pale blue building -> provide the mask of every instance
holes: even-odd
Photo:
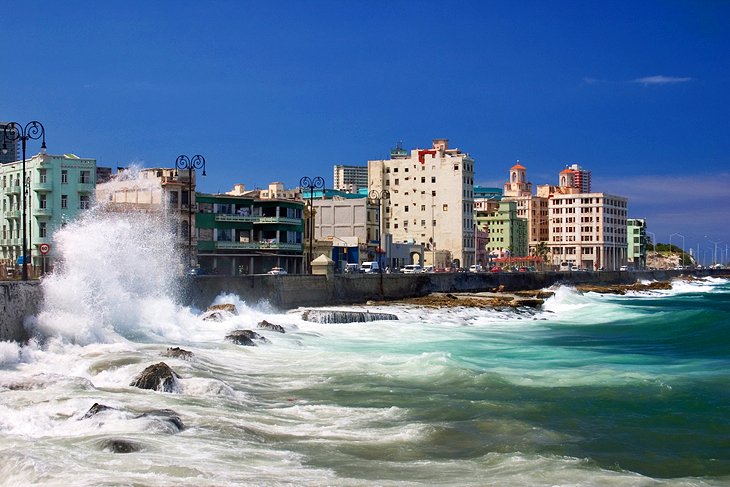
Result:
[[[91,207],[97,176],[96,159],[82,158],[72,154],[54,155],[39,153],[26,160],[26,213],[27,231],[26,235],[29,260],[32,265],[30,275],[38,275],[43,272],[42,265],[44,260],[41,253],[42,243],[50,247],[45,259],[46,267],[50,265],[55,254],[52,238],[55,231]],[[0,276],[11,275],[20,270],[18,258],[22,256],[23,220],[22,162],[18,161],[0,165],[0,261],[1,265]]]

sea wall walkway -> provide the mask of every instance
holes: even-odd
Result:
[[[265,301],[275,308],[283,310],[305,307],[356,304],[372,300],[400,299],[423,296],[436,292],[470,292],[536,290],[560,283],[568,285],[587,284],[603,285],[630,284],[640,280],[667,281],[682,275],[704,276],[729,274],[727,270],[704,270],[688,271],[671,270],[639,271],[494,273],[369,274],[346,274],[330,277],[314,275],[297,275],[203,276],[187,277],[182,281],[179,302],[203,310],[219,295],[225,293],[237,295],[251,306]],[[23,324],[26,317],[36,315],[42,303],[42,291],[39,282],[0,281],[0,341],[26,341],[29,337]]]

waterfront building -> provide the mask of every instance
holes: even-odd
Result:
[[[74,219],[82,212],[90,208],[96,182],[97,167],[95,159],[79,157],[73,154],[53,155],[41,152],[26,160],[26,207],[27,245],[32,276],[43,272],[42,264],[49,268],[52,264],[55,251],[52,245],[52,236],[55,231]],[[2,200],[0,222],[2,229],[0,236],[0,259],[4,273],[12,272],[18,263],[18,257],[22,256],[22,207],[22,161],[16,161],[0,165],[0,195]],[[50,250],[45,258],[40,251],[41,244],[50,245]]]
[[[646,269],[647,249],[646,219],[627,219],[627,260],[634,269]]]
[[[479,223],[486,226],[487,236],[486,251],[491,259],[510,257],[526,257],[528,253],[528,224],[527,220],[518,216],[518,206],[516,201],[505,199],[488,207],[494,211],[479,215]]]
[[[196,219],[198,211],[196,205],[196,171],[180,170],[173,168],[119,168],[117,174],[107,182],[96,186],[96,198],[106,211],[134,211],[166,213],[172,231],[177,237],[177,243],[182,261],[190,260],[189,266],[196,266]]]
[[[303,239],[303,202],[290,199],[276,199],[226,194],[208,194],[198,193],[197,238],[198,265],[203,273],[229,275],[264,274],[274,267],[282,268],[291,274],[302,273],[304,268]]]
[[[386,189],[390,194],[390,199],[385,202],[384,232],[392,235],[393,242],[421,245],[425,248],[424,262],[412,262],[437,267],[468,267],[475,262],[474,185],[474,160],[466,153],[449,147],[447,139],[434,139],[430,148],[406,150],[399,146],[391,150],[390,159],[368,161],[369,189],[381,192]],[[421,257],[414,253],[414,260]]]
[[[384,254],[386,250],[378,251],[384,243],[380,239],[380,208],[378,204],[363,196],[355,198],[347,198],[335,196],[313,200],[315,220],[314,225],[314,238],[316,245],[314,255],[315,259],[319,253],[324,253],[335,262],[335,269],[344,271],[346,263],[359,264],[364,261],[372,261],[379,260],[380,254]]]
[[[549,218],[550,226],[549,247],[553,266],[561,268],[577,267],[589,270],[603,269],[610,270],[617,270],[627,262],[627,212],[628,200],[624,197],[603,193],[553,193],[549,200]]]
[[[333,176],[333,184],[335,190],[343,191],[353,193],[357,192],[361,188],[368,188],[368,166],[340,165],[334,165]]]

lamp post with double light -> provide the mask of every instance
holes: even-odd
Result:
[[[679,265],[683,267],[684,265],[684,247],[685,239],[684,235],[683,235],[679,233],[674,233],[669,236],[669,241],[670,249],[673,253],[673,248],[671,243],[672,241],[672,237],[676,235],[682,238],[682,253],[680,259],[680,263]]]
[[[193,169],[202,169],[202,175],[206,176],[205,168],[206,164],[205,158],[201,155],[195,155],[191,158],[185,155],[181,155],[176,159],[175,166],[175,177],[178,178],[178,169],[188,171],[188,258],[188,265],[190,268],[194,267],[193,258],[192,235],[192,215],[194,198],[193,187]]]
[[[315,189],[320,189],[324,188],[325,182],[323,178],[319,176],[312,178],[305,176],[300,179],[300,189],[306,188],[308,191],[309,207],[309,226],[308,224],[309,236],[308,259],[306,267],[310,275],[312,269],[311,265],[313,250],[314,219],[313,198],[313,193]]]
[[[709,239],[709,237],[705,235],[704,238],[708,240],[710,243],[714,244],[713,261],[713,266],[717,264],[718,263],[717,258],[717,250],[718,244],[722,243],[720,241],[716,242]]]
[[[45,131],[43,125],[37,121],[32,121],[23,126],[16,122],[10,122],[4,128],[4,140],[14,142],[20,140],[22,149],[22,223],[22,280],[28,281],[28,253],[27,230],[27,213],[26,200],[27,196],[26,185],[26,146],[28,140],[35,140],[42,139],[41,150],[44,154],[46,149],[45,136]],[[5,155],[8,151],[6,143],[4,141],[2,150]]]

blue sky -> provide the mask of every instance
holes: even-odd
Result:
[[[172,166],[179,154],[206,156],[208,176],[199,187],[206,192],[225,191],[239,181],[252,189],[277,180],[294,187],[302,176],[322,176],[332,185],[332,164],[365,164],[368,159],[384,158],[399,140],[407,148],[428,147],[432,138],[443,137],[475,158],[478,185],[502,185],[512,164],[519,159],[534,184],[554,183],[566,163],[578,163],[593,172],[593,189],[630,197],[629,216],[646,219],[660,242],[667,242],[672,232],[685,235],[685,245],[706,254],[710,241],[730,243],[730,3],[722,1],[532,2],[448,1],[271,1],[47,2],[28,0],[9,4],[3,9],[0,33],[4,56],[0,78],[0,119],[23,122],[37,119],[45,125],[49,152],[95,157],[100,165]]]

